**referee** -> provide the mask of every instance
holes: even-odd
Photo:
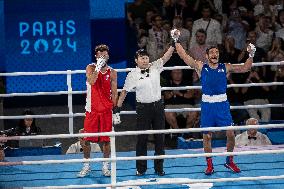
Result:
[[[137,67],[130,72],[127,76],[124,86],[119,98],[117,106],[120,108],[128,92],[134,90],[136,93],[136,98],[137,126],[137,130],[149,130],[151,129],[156,130],[165,129],[165,121],[164,106],[161,97],[160,72],[161,73],[163,69],[163,65],[169,60],[175,48],[171,46],[169,48],[163,56],[163,57],[153,62],[149,63],[149,55],[145,50],[141,49],[136,52],[135,56],[135,60]],[[138,135],[138,138],[136,146],[136,156],[147,156],[147,145],[148,135]],[[155,155],[165,155],[164,146],[164,134],[154,134],[155,146]],[[140,176],[144,175],[147,169],[147,160],[136,160],[136,175]],[[163,169],[163,159],[158,159],[154,160],[154,164],[155,174],[162,176],[166,175]]]

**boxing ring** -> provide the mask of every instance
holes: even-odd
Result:
[[[115,137],[120,136],[146,134],[198,132],[206,131],[241,130],[251,128],[283,128],[284,124],[251,125],[249,126],[231,126],[219,128],[201,128],[136,131],[132,131],[101,133],[95,133],[73,134],[73,117],[84,116],[84,113],[73,113],[72,100],[72,94],[84,94],[86,91],[72,91],[72,87],[71,78],[72,74],[81,74],[86,72],[82,70],[72,71],[31,72],[1,73],[0,76],[36,75],[59,74],[67,74],[67,79],[68,91],[28,93],[1,94],[0,97],[27,96],[68,94],[68,102],[69,114],[30,115],[24,116],[0,116],[0,119],[43,118],[62,117],[69,117],[69,134],[49,135],[25,136],[7,137],[8,140],[26,140],[60,138],[70,138],[92,136],[111,136],[111,154],[110,158],[102,158],[102,154],[92,154],[91,159],[87,160],[82,159],[82,154],[42,156],[6,157],[5,161],[0,163],[0,188],[117,188],[126,189],[131,188],[135,189],[146,188],[199,188],[203,189],[214,188],[284,188],[284,145],[278,145],[247,148],[236,148],[234,152],[226,152],[225,148],[214,148],[212,153],[208,154],[204,153],[202,149],[189,150],[170,150],[166,151],[166,155],[160,156],[154,156],[152,151],[148,152],[148,156],[135,157],[135,152],[116,152],[115,145]],[[164,168],[166,175],[161,177],[154,174],[153,161],[148,161],[148,170],[144,176],[135,176],[135,161],[133,161],[139,159],[165,159]],[[229,155],[236,155],[235,161],[239,166],[242,171],[241,173],[233,173],[224,167],[225,157],[223,157]],[[75,177],[82,167],[82,162],[91,162],[92,172],[88,177],[80,178]],[[204,175],[204,170],[206,165],[205,156],[212,156],[216,173],[210,176]],[[284,85],[284,82],[272,82],[270,83],[261,83],[239,84],[228,85],[228,87],[246,87],[261,86]],[[283,107],[283,104],[267,104],[263,105],[231,106],[231,109],[266,108]],[[104,177],[101,173],[101,161],[111,161],[111,177]],[[166,109],[165,111],[179,112],[186,111],[200,111],[200,108],[185,108],[183,109]],[[188,86],[175,88],[163,87],[162,90],[179,89],[200,89],[200,86]],[[254,64],[254,66],[275,65],[283,65],[283,62],[265,62]],[[164,69],[189,69],[189,66],[168,67]],[[134,114],[136,111],[122,111],[121,114]],[[116,71],[130,71],[130,68]]]
[[[124,185],[131,184],[143,184],[140,186],[122,186],[116,188],[132,188],[136,189],[143,188],[203,188],[232,188],[236,189],[245,188],[283,188],[284,184],[284,158],[283,154],[273,154],[273,160],[270,153],[260,155],[246,155],[236,157],[235,160],[243,171],[238,174],[233,174],[223,166],[225,160],[222,156],[214,157],[214,163],[216,172],[211,176],[204,175],[205,163],[204,158],[190,158],[166,159],[164,163],[164,168],[166,175],[162,177],[158,177],[154,174],[153,161],[148,161],[148,170],[144,176],[140,177],[135,176],[135,161],[118,161],[116,170],[117,180],[117,184]],[[65,163],[60,164],[23,165],[11,166],[0,166],[1,174],[1,188],[14,188],[27,187],[48,188],[46,186],[60,186],[63,188],[85,188],[98,186],[104,184],[105,188],[112,178],[102,176],[101,171],[101,163],[91,163],[92,171],[90,175],[84,178],[75,178],[82,165],[77,163]],[[21,158],[9,157],[5,160],[8,162],[23,161],[62,160],[77,159],[82,158],[82,154],[76,154],[72,155],[22,157]],[[171,155],[186,154],[197,155],[198,152],[202,153],[201,148],[199,151],[193,150],[167,150],[166,154]],[[117,153],[117,157],[134,157],[136,152],[121,152]],[[266,150],[281,150],[284,146],[265,147]],[[92,158],[101,158],[100,154],[92,154]],[[213,151],[221,151],[226,150],[223,148],[217,148]],[[282,179],[272,180],[273,176],[277,178],[282,175]],[[241,180],[242,178],[249,180],[249,178],[256,179],[251,181]],[[154,182],[163,182],[163,185],[157,185]],[[237,147],[236,152],[243,150]],[[169,182],[172,183],[176,182],[176,184],[164,184]],[[264,180],[266,175],[270,180]],[[148,155],[153,155],[152,150]],[[155,185],[145,185],[147,184],[155,184]]]

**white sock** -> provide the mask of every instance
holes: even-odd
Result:
[[[109,162],[103,162],[103,167],[108,169],[109,167]]]
[[[82,165],[86,166],[90,166],[90,163],[88,162],[86,162]],[[84,158],[84,160],[89,160],[86,158]]]

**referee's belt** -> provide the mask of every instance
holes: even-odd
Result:
[[[224,92],[224,94],[214,95],[207,95],[203,94],[202,97],[202,102],[212,103],[221,102],[227,101],[227,96]]]
[[[136,101],[137,105],[141,104],[146,105],[154,105],[161,104],[163,102],[161,98],[160,100],[154,102],[144,103],[145,102],[140,102]]]

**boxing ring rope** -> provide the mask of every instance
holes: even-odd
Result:
[[[4,139],[9,140],[21,140],[42,139],[62,138],[83,137],[106,136],[110,136],[113,140],[115,136],[139,135],[144,134],[158,134],[177,133],[192,132],[213,131],[236,130],[248,129],[271,128],[283,128],[284,124],[268,124],[266,125],[253,125],[237,126],[217,127],[199,128],[177,129],[156,130],[134,131],[113,132],[95,133],[71,134],[46,135],[21,136],[4,137],[0,137],[0,140]],[[25,165],[32,164],[47,164],[62,163],[67,162],[67,163],[90,162],[108,161],[127,160],[125,161],[134,160],[165,159],[174,158],[190,158],[195,157],[214,156],[237,155],[265,154],[272,153],[284,153],[284,150],[265,150],[261,151],[256,151],[234,152],[213,153],[193,154],[172,155],[152,156],[126,157],[110,158],[99,158],[87,160],[81,160],[83,159],[75,160],[54,160],[32,161],[25,161],[20,163],[10,162],[1,162],[0,165],[9,165],[9,164],[13,165],[17,164],[18,165],[24,163]]]
[[[87,91],[72,91],[72,84],[71,80],[72,74],[84,74],[86,70],[75,70],[73,71],[69,70],[65,71],[56,71],[34,72],[24,72],[4,73],[0,73],[0,76],[11,76],[44,75],[48,75],[53,74],[57,75],[62,74],[67,74],[67,85],[68,89],[67,91],[47,92],[24,93],[0,94],[0,97],[26,96],[50,95],[59,95],[68,94],[68,108],[69,114],[58,114],[42,115],[37,118],[47,118],[60,117],[60,116],[69,118],[69,133],[73,133],[73,119],[74,115],[79,116],[84,116],[84,114],[73,114],[72,94],[83,94]],[[238,84],[233,84],[227,86],[229,87],[243,87],[262,86],[283,85],[284,82],[273,82],[269,83],[260,83]],[[252,67],[253,66],[279,65],[284,65],[284,61],[279,62],[265,62],[253,63]],[[163,87],[162,90],[169,90],[174,89],[179,90],[198,89],[202,88],[199,86],[185,86],[187,87],[175,88]],[[182,69],[193,69],[188,66],[173,66],[171,67],[164,67],[163,70]],[[0,119],[21,119],[24,117],[18,117],[0,116]],[[256,108],[266,108],[265,106],[255,107],[248,105],[248,107],[236,107],[236,109],[241,108],[239,109]],[[130,71],[136,68],[128,68],[124,69],[116,69],[117,72],[126,72]],[[183,109],[183,111],[201,111],[198,109]],[[178,112],[179,110],[172,109],[168,111],[174,112]],[[133,114],[136,112],[124,112],[122,113],[129,114]],[[283,107],[283,106],[279,104],[275,107]],[[274,107],[272,104],[267,107]]]
[[[71,113],[67,114],[54,114],[36,115],[30,115],[12,116],[0,116],[0,119],[15,119],[34,118],[61,118],[80,117],[84,117],[85,115],[85,113]],[[251,109],[258,108],[256,109],[265,108],[280,108],[284,107],[284,104],[265,104],[261,105],[246,105],[234,106],[230,106],[230,109],[234,110],[239,109]],[[199,108],[181,108],[177,109],[165,109],[165,112],[186,112],[197,111],[201,111],[201,109]],[[136,114],[136,111],[121,111],[120,114],[123,115],[129,115]]]
[[[0,73],[0,76],[26,76],[35,75],[33,76],[40,75],[52,75],[50,74],[56,75],[60,75],[65,74],[63,75],[70,74],[84,74],[86,73],[85,70],[74,70],[72,71],[53,71],[35,72],[22,72],[4,73]],[[278,62],[263,62],[253,63],[252,66],[255,67],[273,65],[275,66],[284,65],[284,61],[280,61]],[[172,66],[170,67],[163,67],[163,70],[184,69],[194,69],[188,66]],[[136,68],[126,68],[124,69],[114,69],[118,72],[128,72]]]
[[[14,93],[4,94],[0,94],[0,97],[8,97],[25,96],[32,96],[51,95],[57,95],[76,94],[86,94],[86,91],[58,91],[56,92],[43,92],[25,93]],[[284,82],[269,82],[265,83],[257,83],[239,84],[231,84],[227,85],[228,88],[239,87],[249,87],[268,86],[277,86],[284,85]],[[162,91],[171,90],[184,90],[197,89],[201,89],[201,86],[183,86],[181,87],[162,87],[161,89]],[[118,89],[118,90],[120,93],[122,89]]]
[[[266,124],[264,125],[249,125],[235,126],[217,127],[197,128],[175,129],[152,130],[147,130],[141,131],[143,130],[132,131],[112,132],[90,133],[65,134],[43,135],[34,135],[22,136],[18,136],[0,137],[0,140],[6,139],[7,140],[19,140],[42,139],[67,138],[88,137],[108,136],[112,137],[119,136],[135,135],[148,134],[159,134],[164,133],[162,134],[176,133],[193,132],[214,131],[236,130],[258,129],[284,128],[284,124]]]
[[[217,156],[227,156],[250,155],[271,154],[280,154],[284,153],[284,149],[282,150],[267,150],[251,151],[233,152],[211,153],[191,154],[169,155],[146,156],[125,157],[105,158],[101,158],[79,159],[57,160],[41,160],[13,162],[0,162],[0,166],[5,166],[26,165],[37,165],[54,164],[58,164],[79,163],[84,163],[88,162],[91,163],[110,161],[110,162],[117,161],[125,161],[142,160],[146,160],[167,159],[188,158],[206,157]]]
[[[115,150],[115,146],[112,145],[111,158],[98,158],[85,160],[85,159],[54,160],[31,161],[11,162],[0,162],[0,166],[30,165],[41,164],[55,164],[70,163],[91,162],[95,162],[110,161],[112,165],[111,176],[111,184],[80,185],[60,186],[34,187],[35,188],[74,188],[91,187],[95,188],[102,187],[111,187],[113,188],[121,186],[131,186],[134,184],[130,183],[125,184],[116,182],[116,169],[112,169],[116,166],[116,162],[119,161],[144,160],[157,159],[189,158],[193,158],[211,156],[245,155],[272,154],[277,154],[284,153],[284,149],[282,150],[273,150],[251,151],[234,152],[212,153],[190,154],[171,155],[149,156],[127,157],[116,157]],[[235,126],[231,126],[219,128],[212,127],[206,128],[177,129],[161,130],[132,131],[117,132],[99,133],[70,134],[66,135],[42,135],[34,136],[6,137],[5,139],[10,139],[25,140],[29,139],[50,138],[63,138],[91,136],[99,136],[106,135],[111,137],[111,143],[114,144],[115,136],[133,135],[146,134],[152,134],[172,132],[174,130],[177,132],[191,131],[192,132],[208,131],[229,130],[233,130],[255,128],[276,128],[284,127],[284,124],[269,124],[267,125],[257,125]],[[249,180],[270,179],[283,179],[284,174],[277,176],[272,176],[250,177],[229,178],[209,179],[190,179],[185,181],[179,182],[171,181],[169,182],[165,181],[153,182],[152,181],[150,185],[159,184],[184,184],[206,182],[227,182],[232,180],[235,181]],[[141,182],[135,182],[134,185],[149,185]],[[4,139],[2,136],[0,139]]]
[[[189,179],[181,181],[181,180],[161,181],[157,182],[160,184],[186,184],[203,183],[222,182],[229,182],[234,181],[232,182],[243,181],[249,181],[264,180],[283,179],[284,175],[281,175],[277,176],[269,176],[249,177],[229,178],[205,179]],[[133,186],[139,186],[143,185],[145,186],[154,185],[157,183],[155,182],[136,182],[138,181],[132,182],[131,181],[127,183],[118,183],[113,185],[111,184],[101,184],[81,185],[75,185],[61,186],[57,186],[37,187],[28,187],[33,189],[37,189],[48,188],[46,189],[55,188],[86,188],[86,187],[90,188],[109,187],[114,187]]]
[[[116,169],[112,169],[116,166],[116,162],[121,161],[142,160],[159,159],[192,158],[212,156],[244,155],[274,154],[284,153],[284,149],[282,150],[272,150],[252,151],[232,152],[212,153],[190,154],[171,155],[149,156],[127,157],[116,157],[115,152],[115,146],[112,145],[112,153],[111,158],[107,158],[83,159],[56,160],[29,161],[13,162],[0,162],[0,166],[30,165],[41,164],[52,164],[73,163],[90,162],[94,162],[111,161],[112,167],[111,184],[80,185],[76,186],[78,185],[63,186],[32,187],[35,188],[72,188],[91,187],[95,188],[102,187],[110,187],[114,188],[120,186],[134,186],[130,183],[125,184],[116,182]],[[152,134],[172,132],[174,130],[178,133],[179,132],[189,131],[194,132],[207,131],[230,130],[234,130],[254,128],[280,128],[284,127],[284,124],[270,124],[266,125],[257,125],[235,126],[231,126],[219,128],[212,127],[206,128],[177,129],[162,130],[131,131],[118,132],[98,133],[71,134],[65,135],[44,135],[32,136],[8,137],[4,139],[11,139],[23,140],[45,138],[63,138],[91,136],[99,136],[106,135],[111,137],[111,143],[114,144],[115,136],[133,135],[146,134]],[[168,181],[151,182],[151,185],[158,184],[187,184],[191,183],[212,182],[221,182],[236,181],[249,180],[272,179],[283,179],[284,174],[277,176],[272,176],[250,177],[229,178],[209,179],[190,179],[185,181],[179,182],[174,181],[166,182]],[[135,182],[134,185],[149,185],[142,182]],[[0,139],[4,138],[2,136]]]
[[[82,159],[60,160],[30,161],[14,162],[1,162],[1,165],[22,165],[41,164],[64,163],[94,162],[105,161],[111,161],[111,184],[80,185],[36,187],[29,187],[32,188],[72,188],[95,187],[93,188],[102,187],[109,187],[146,185],[163,184],[182,184],[208,182],[223,182],[249,180],[270,179],[283,179],[284,175],[274,176],[248,177],[209,179],[190,179],[187,181],[171,181],[169,182],[165,181],[145,183],[141,182],[129,183],[125,184],[116,182],[116,161],[121,161],[157,159],[182,158],[188,158],[212,156],[243,155],[261,154],[284,153],[284,150],[270,150],[256,151],[234,152],[213,153],[193,154],[170,155],[154,156],[124,157],[116,157],[115,152],[115,136],[149,134],[168,133],[199,132],[203,131],[234,130],[254,128],[280,128],[284,127],[284,124],[253,125],[245,126],[231,126],[219,128],[202,128],[180,129],[157,130],[135,131],[100,133],[73,134],[73,117],[84,116],[84,113],[73,113],[72,98],[72,94],[82,94],[87,92],[85,91],[72,91],[71,74],[84,74],[86,70],[76,70],[74,71],[69,70],[65,71],[30,72],[0,73],[0,76],[38,75],[61,74],[67,74],[67,81],[68,91],[47,92],[29,93],[16,93],[0,95],[0,97],[27,96],[50,95],[57,95],[68,94],[68,102],[69,114],[30,115],[24,116],[0,116],[0,119],[12,119],[35,118],[69,117],[69,134],[51,135],[4,137],[8,140],[22,140],[37,139],[81,137],[90,136],[111,136],[111,158],[101,158],[85,160]],[[227,86],[229,87],[243,87],[264,86],[283,85],[284,82],[272,82],[268,83],[260,83],[238,84],[233,84]],[[231,109],[265,108],[272,107],[283,107],[283,104],[265,104],[263,105],[231,106]],[[200,89],[200,86],[187,86],[183,87],[165,87],[161,90],[177,90]],[[165,109],[166,112],[200,111],[200,108],[184,108],[182,109]],[[254,63],[253,66],[278,65],[284,65],[284,61],[279,62],[270,62]],[[187,66],[176,66],[172,67],[164,67],[164,70],[181,69],[193,69]],[[128,68],[126,69],[117,69],[117,72],[131,71],[134,68]],[[136,111],[122,111],[121,114],[134,114]],[[1,136],[0,139],[4,139]]]
[[[59,75],[78,74],[84,74],[87,72],[84,70],[76,70],[70,71],[72,70],[68,70],[66,71],[52,71],[34,72],[20,72],[4,73],[0,73],[0,76],[29,76],[34,75],[32,76],[45,75]],[[279,61],[281,62],[265,62],[253,63],[252,66],[255,67],[271,65],[277,66],[282,65],[284,65],[284,61]],[[194,69],[188,66],[172,66],[170,67],[163,67],[163,70],[184,69]],[[124,69],[114,69],[118,72],[128,72],[136,68],[126,68]]]

